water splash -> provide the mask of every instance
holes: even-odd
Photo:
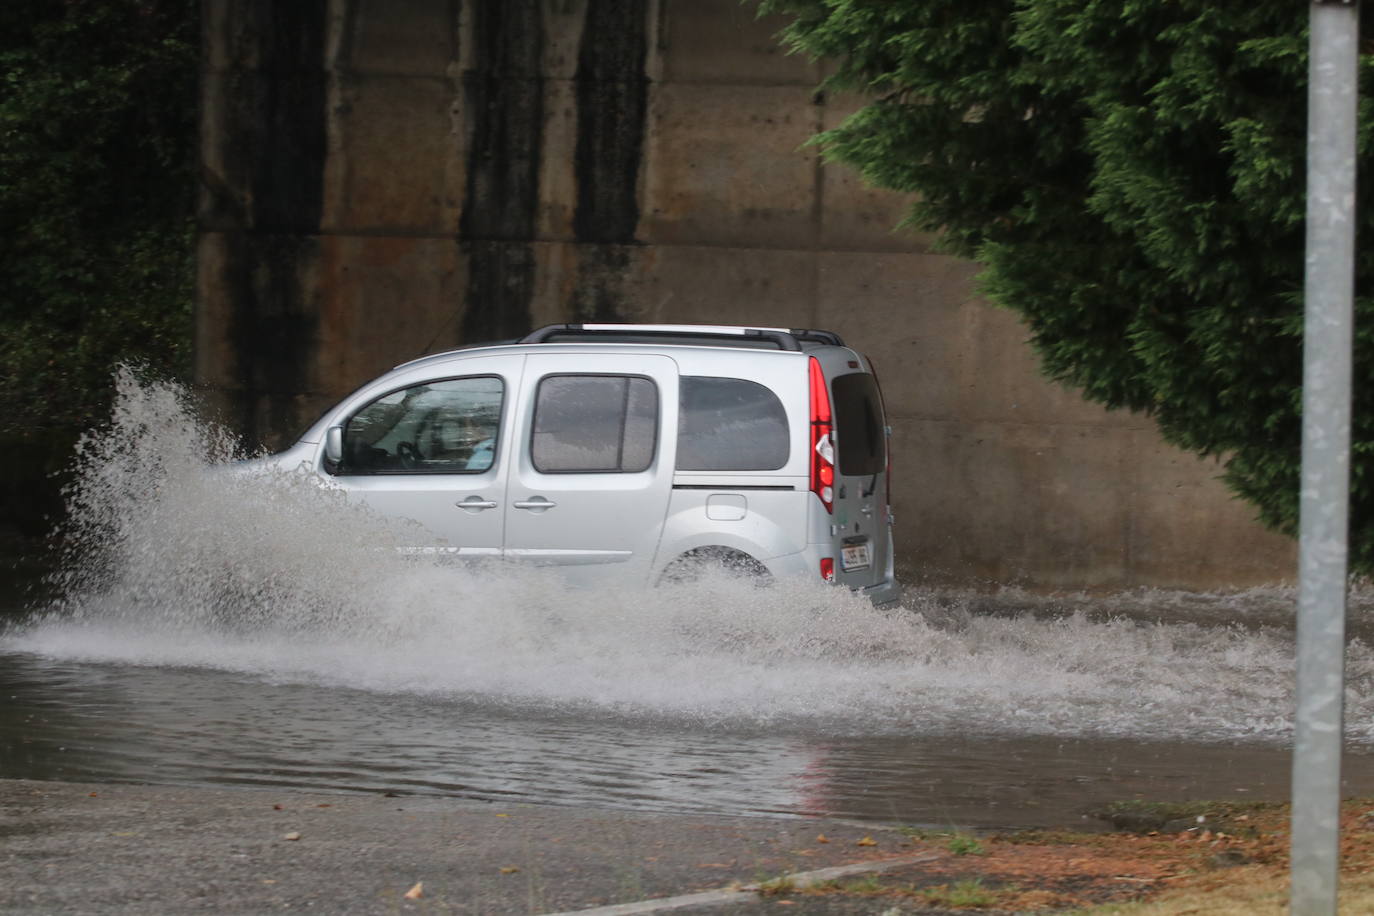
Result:
[[[764,590],[721,578],[661,589],[569,590],[554,571],[501,566],[446,566],[404,557],[392,548],[407,541],[405,524],[377,518],[308,477],[289,474],[247,476],[223,467],[237,455],[230,435],[195,418],[185,393],[171,384],[141,382],[125,371],[109,428],[84,440],[70,499],[69,551],[59,577],[62,596],[51,608],[0,638],[0,649],[69,660],[229,670],[278,683],[305,683],[463,699],[491,706],[538,707],[729,726],[801,728],[836,733],[1035,735],[1283,742],[1291,731],[1292,633],[1267,619],[1245,625],[1246,596],[1209,596],[1209,614],[1184,624],[1152,621],[1150,610],[1182,600],[1175,593],[1137,594],[1124,617],[1099,598],[1042,599],[1010,593],[991,606],[987,596],[913,591],[902,609],[883,612],[842,590],[806,582],[780,582]],[[1352,742],[1374,745],[1374,655],[1358,641],[1350,650],[1347,714]]]

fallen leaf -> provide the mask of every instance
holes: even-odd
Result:
[[[816,843],[828,843],[831,841],[823,834],[819,834],[816,839]]]
[[[283,835],[282,839],[290,841],[296,841],[301,839],[301,833],[293,831]]]
[[[727,868],[731,867],[728,863],[699,863],[696,867],[703,868]]]
[[[871,836],[866,836],[855,842],[857,846],[874,846],[878,845],[876,841],[871,838]]]
[[[274,804],[273,806],[273,810],[275,810],[279,811],[284,809],[282,804]]]
[[[264,885],[273,885],[277,883],[277,879],[263,879],[261,883]]]
[[[512,874],[516,873],[520,871],[519,867],[511,866],[500,867],[500,874]]]
[[[317,804],[317,808],[325,808],[332,807],[332,804],[328,803]]]
[[[506,818],[510,817],[510,815],[506,813],[497,813],[495,816],[497,817]]]
[[[422,897],[423,889],[423,882],[417,882],[414,886],[407,891],[403,896],[406,899],[419,899]]]
[[[795,901],[789,900],[779,900],[774,903],[777,905],[795,905]]]

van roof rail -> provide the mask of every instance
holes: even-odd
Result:
[[[790,333],[798,340],[804,342],[810,342],[836,346],[845,346],[843,339],[836,332],[818,329],[791,329]]]
[[[525,336],[519,343],[564,342],[579,339],[597,339],[608,342],[639,343],[676,339],[686,342],[732,346],[756,346],[760,344],[771,344],[780,350],[800,351],[800,341],[842,345],[839,336],[827,331],[709,325],[601,324],[566,323],[542,327]]]

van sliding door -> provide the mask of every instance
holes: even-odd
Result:
[[[573,578],[592,581],[611,571],[617,578],[647,576],[666,515],[671,488],[678,408],[678,376],[674,360],[660,356],[553,353],[529,355],[520,397],[521,446],[512,463],[507,492],[505,557],[542,564],[570,566]]]

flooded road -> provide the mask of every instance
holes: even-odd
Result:
[[[228,454],[226,440],[189,419],[173,393],[134,387],[124,393],[113,430],[89,444],[72,498],[73,526],[49,596],[0,627],[0,777],[285,786],[343,792],[394,792],[690,812],[816,814],[920,824],[1072,826],[1090,806],[1122,798],[1283,798],[1287,793],[1292,701],[1292,593],[1278,588],[1230,596],[1141,591],[1112,597],[910,592],[902,608],[887,612],[821,584],[779,583],[765,590],[723,579],[657,590],[570,590],[550,571],[446,566],[404,558],[390,548],[398,530],[295,480],[246,481],[205,467]],[[1352,613],[1347,692],[1348,792],[1374,794],[1374,655],[1365,645],[1374,601],[1358,595]]]
[[[211,618],[154,614],[119,602],[78,610],[61,603],[0,635],[0,777],[219,785],[239,784],[347,792],[387,792],[685,812],[817,814],[915,824],[1005,826],[1075,826],[1090,807],[1129,797],[1283,799],[1288,791],[1291,631],[1234,620],[1280,613],[1281,593],[1233,597],[1226,620],[1168,622],[1168,611],[1197,618],[1216,596],[1138,595],[1118,599],[1130,616],[1114,615],[1104,599],[917,595],[918,608],[882,614],[831,590],[800,594],[746,591],[729,582],[697,592],[615,596],[568,595],[544,583],[552,603],[457,602],[388,616],[324,617],[290,618],[245,627]],[[1347,792],[1374,793],[1367,650],[1352,646]],[[435,584],[468,572],[430,569]]]
[[[278,786],[342,792],[384,792],[687,812],[817,814],[915,824],[1009,826],[1074,825],[1088,807],[1124,798],[1283,798],[1288,788],[1288,751],[1280,744],[960,733],[903,734],[791,722],[774,729],[762,722],[718,722],[560,708],[556,703],[500,701],[357,689],[204,668],[65,660],[12,649],[0,654],[0,777],[193,784]],[[1374,766],[1362,752],[1345,763],[1350,792],[1374,792]]]

